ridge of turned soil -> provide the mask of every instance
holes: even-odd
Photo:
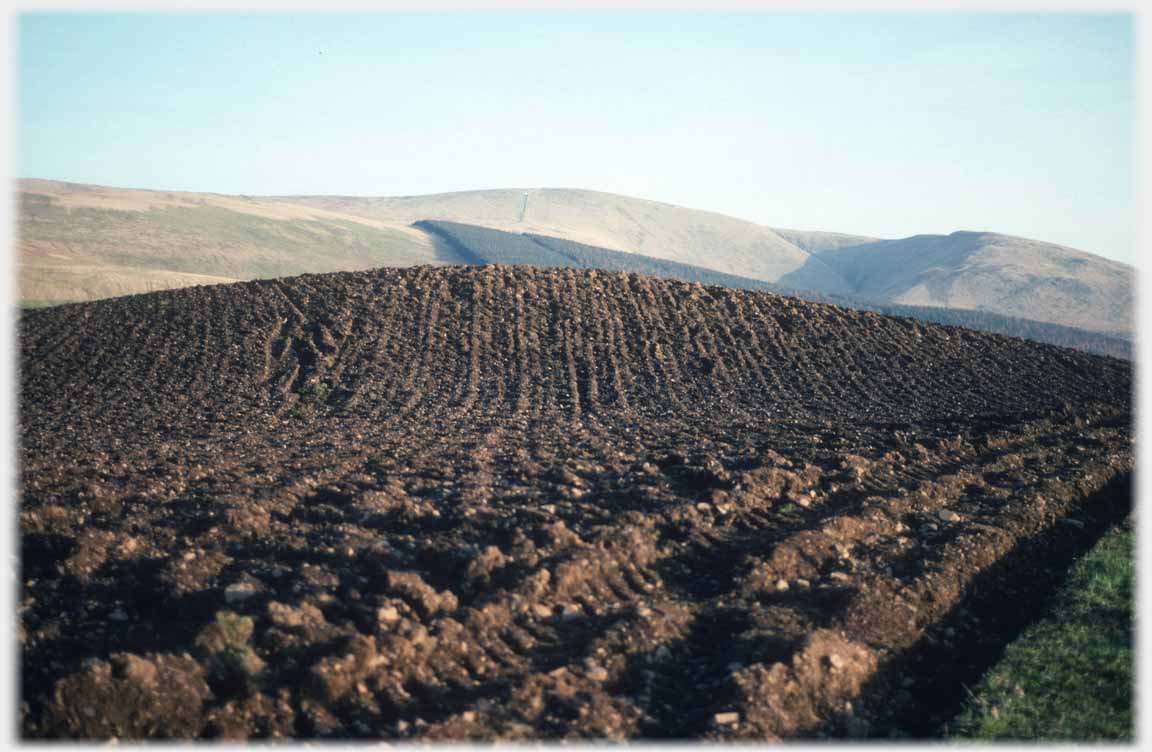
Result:
[[[1130,366],[1041,344],[760,293],[681,283],[622,273],[492,266],[339,273],[175,290],[32,312],[22,320],[22,422],[34,435],[68,426],[78,431],[183,426],[241,417],[283,416],[297,405],[311,415],[398,419],[438,412],[530,413],[570,419],[605,410],[712,412],[717,409],[769,417],[880,421],[1028,412],[1082,399],[1125,400],[1129,388]]]
[[[970,586],[1013,552],[1102,511],[1100,490],[1131,473],[1131,364],[1036,343],[752,292],[587,270],[492,266],[337,273],[168,291],[31,312],[20,319],[22,729],[25,736],[297,736],[470,738],[609,737],[772,738],[871,734],[896,706],[913,702],[901,672],[927,633],[962,621]]]

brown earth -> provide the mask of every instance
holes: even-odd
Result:
[[[1021,624],[1065,557],[1123,505],[1131,464],[1131,364],[1055,347],[757,293],[583,270],[420,267],[197,287],[30,312],[21,319],[21,724],[24,737],[385,737],[441,739],[654,738],[762,739],[916,733],[914,719],[944,712],[959,676]]]

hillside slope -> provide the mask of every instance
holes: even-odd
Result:
[[[769,228],[722,215],[611,194],[565,189],[475,191],[400,198],[285,197],[281,200],[389,221],[444,220],[524,233],[532,233],[714,269],[725,273],[771,282],[784,287],[868,299],[880,302],[984,311],[1124,336],[1132,332],[1132,267],[1056,244],[987,232],[957,232],[947,236],[922,235],[896,240],[882,240],[859,235]]]
[[[96,299],[160,289],[304,273],[462,261],[436,245],[435,240],[402,224],[395,225],[257,198],[110,188],[37,180],[19,181],[18,257],[21,299],[66,301]]]
[[[510,231],[560,237],[594,246],[639,254],[771,282],[790,274],[792,287],[817,289],[829,292],[848,292],[839,274],[766,227],[724,215],[608,193],[571,189],[511,189],[462,192],[398,198],[314,197],[282,196],[279,200],[391,222],[411,223],[420,220],[444,220]]]
[[[775,228],[777,234],[807,252],[818,255],[823,252],[880,241],[881,238],[832,232],[796,230]]]
[[[928,235],[835,248],[815,252],[822,261],[838,270],[849,282],[854,296],[905,304],[981,310],[1112,333],[1130,333],[1133,328],[1133,270],[1129,266],[1063,246],[988,232],[955,232],[946,236]],[[788,285],[787,276],[779,281]]]
[[[722,273],[796,290],[870,301],[1000,314],[1128,337],[1132,331],[1132,267],[1068,248],[994,233],[962,232],[889,240],[827,232],[776,230],[727,216],[607,193],[566,189],[473,191],[410,197],[258,197],[132,190],[35,180],[20,181],[19,260],[23,298],[41,301],[90,299],[207,281],[190,275],[232,280],[391,266],[470,263],[437,238],[409,225],[425,221],[444,221],[554,238]]]
[[[1131,364],[1044,345],[752,292],[591,270],[476,266],[339,273],[188,288],[32,311],[20,319],[20,724],[25,738],[286,737],[424,740],[651,739],[761,740],[888,735],[904,713],[924,721],[962,693],[973,657],[1012,634],[1059,567],[1049,566],[1117,514],[1131,470]]]
[[[528,265],[544,268],[569,268],[627,272],[683,281],[726,286],[739,289],[762,290],[785,294],[792,291],[765,281],[723,273],[712,269],[665,260],[639,254],[614,251],[561,238],[532,234],[520,234],[471,225],[439,221],[420,221],[414,226],[443,239],[447,245],[474,264]]]

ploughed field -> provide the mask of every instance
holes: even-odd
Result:
[[[953,711],[959,683],[1009,636],[1073,550],[1125,505],[1131,466],[1131,364],[1046,345],[752,292],[589,270],[489,266],[340,273],[169,291],[30,312],[20,322],[21,725],[25,737],[372,737],[480,739],[680,737],[734,739],[914,734]]]

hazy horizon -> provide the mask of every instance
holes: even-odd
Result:
[[[893,238],[967,230],[1004,233],[1065,245],[1128,263],[1135,262],[1132,174],[1133,100],[1130,15],[1050,13],[516,12],[477,13],[263,14],[32,13],[19,17],[17,175],[132,188],[233,194],[400,196],[504,188],[574,188],[626,195],[730,215],[766,226]]]

